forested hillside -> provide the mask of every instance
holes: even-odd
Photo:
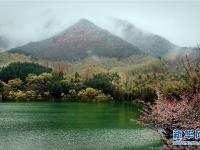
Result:
[[[1,52],[0,55],[0,68],[4,66],[6,66],[11,63],[14,62],[29,62],[33,59],[31,57],[19,54],[15,54],[6,52]]]

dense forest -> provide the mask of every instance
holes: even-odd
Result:
[[[198,76],[191,77],[194,81],[188,82],[187,74],[174,74],[171,67],[168,68],[169,62],[162,60],[155,63],[153,68],[147,71],[144,70],[143,73],[138,73],[130,72],[130,75],[122,75],[117,72],[108,71],[100,72],[96,72],[95,69],[91,70],[87,70],[83,73],[75,72],[74,74],[65,72],[65,67],[64,69],[63,64],[55,65],[53,69],[45,67],[35,63],[30,63],[26,62],[22,63],[12,63],[8,66],[4,67],[0,70],[0,78],[6,86],[2,87],[2,100],[39,100],[43,99],[60,100],[66,101],[69,100],[95,100],[99,101],[103,100],[127,101],[142,100],[152,102],[156,99],[156,88],[159,88],[166,97],[169,98],[174,97],[172,98],[180,99],[180,93],[183,91],[189,91],[193,92],[198,89],[196,89],[193,84],[195,84]]]

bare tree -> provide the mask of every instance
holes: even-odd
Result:
[[[187,77],[188,84],[190,84],[193,88],[195,91],[193,92],[196,92],[200,91],[200,49],[199,44],[197,44],[197,48],[194,48],[193,51],[195,53],[191,54],[194,56],[190,56],[193,58],[189,58],[188,54],[186,54],[185,59],[185,60],[182,61],[183,67],[185,70]]]

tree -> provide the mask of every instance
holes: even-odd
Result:
[[[61,98],[61,93],[65,91],[63,91],[64,87],[64,83],[62,82],[63,78],[64,77],[59,74],[61,73],[56,74],[58,73],[54,73],[52,78],[47,84],[49,91],[52,97],[53,96],[55,98]]]
[[[4,92],[3,91],[3,88],[4,86],[2,82],[0,80],[0,93]]]
[[[192,87],[194,92],[196,92],[200,91],[200,48],[198,44],[197,47],[198,48],[193,49],[194,53],[193,55],[197,58],[190,59],[188,55],[186,53],[185,60],[185,62],[183,59],[182,63],[185,70],[188,84]]]
[[[20,90],[23,88],[23,81],[18,78],[17,79],[9,80],[8,82],[8,86],[9,90],[15,91]]]
[[[14,100],[17,98],[15,97],[25,96],[23,95],[21,90],[23,89],[23,81],[18,78],[17,79],[9,80],[7,85],[5,86],[4,87],[2,98],[3,99],[10,99]]]
[[[96,89],[101,90],[105,93],[107,94],[111,94],[112,92],[113,87],[113,83],[112,83],[117,76],[117,74],[104,73],[101,73],[93,75],[93,77],[84,83],[88,86]]]
[[[18,78],[24,81],[25,81],[25,80],[29,73],[30,74],[34,74],[38,75],[44,72],[51,72],[52,70],[52,69],[44,67],[38,64],[25,62],[24,63],[19,62],[13,63],[12,63],[6,67],[2,68],[0,71],[0,78],[2,81],[9,82],[7,81],[13,79]]]
[[[160,128],[163,129],[163,134],[161,134],[161,136],[165,144],[163,149],[176,149],[176,148],[172,143],[172,134],[174,129],[179,129],[183,130],[190,129],[198,129],[200,126],[200,121],[199,123],[200,115],[200,109],[199,105],[200,101],[200,94],[198,93],[195,94],[191,93],[183,93],[179,96],[182,98],[178,100],[174,99],[167,99],[162,95],[158,89],[156,91],[158,99],[156,100],[154,105],[148,105],[150,104],[143,103],[142,114],[143,114],[141,118],[140,117],[140,122],[145,123],[147,123],[149,127],[151,127],[156,130]]]
[[[0,100],[2,100],[3,96],[2,94],[4,90],[4,85],[2,81],[0,79]]]
[[[64,86],[63,89],[64,87],[64,92],[67,93],[69,93],[70,90],[75,90],[76,92],[80,91],[80,90],[85,88],[85,86],[83,82],[82,82],[80,77],[78,73],[77,74],[76,72],[74,76],[69,76],[69,75],[64,77],[63,81],[62,81]]]
[[[49,81],[50,83],[53,78],[53,75],[50,73],[43,73],[39,75],[37,75],[29,74],[27,78],[26,77],[26,81],[25,90],[31,90],[35,91],[39,94],[42,94],[43,96],[44,93],[49,91],[49,86],[48,88],[49,83]]]

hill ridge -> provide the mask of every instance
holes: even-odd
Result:
[[[115,57],[120,59],[125,58],[131,55],[138,54],[144,54],[137,47],[104,29],[103,29],[86,19],[81,19],[76,23],[60,33],[50,38],[40,41],[36,42],[32,42],[23,46],[12,49],[8,52],[19,53],[29,55],[36,57],[57,60],[66,60],[73,61],[85,58],[89,55],[94,55],[106,57]]]
[[[150,55],[158,57],[159,56],[163,56],[168,53],[179,47],[160,35],[145,31],[137,27],[133,24],[128,21],[115,18],[113,22],[118,29],[118,33],[116,35],[120,37],[130,43],[136,46],[142,50],[142,51],[150,54]]]

